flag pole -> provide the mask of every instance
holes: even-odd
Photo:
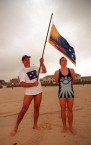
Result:
[[[50,27],[53,14],[52,12],[50,19],[48,28],[46,37],[44,45],[42,54],[42,58],[43,58],[45,49],[46,44],[49,31],[49,29]],[[38,71],[38,76],[37,80],[38,80],[41,67],[41,63]]]
[[[49,24],[46,37],[43,50],[42,55],[43,58],[44,53],[47,40],[48,35],[51,22],[53,14],[53,12],[51,15]]]

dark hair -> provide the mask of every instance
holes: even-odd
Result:
[[[61,57],[59,61],[61,62],[62,59],[66,57]]]

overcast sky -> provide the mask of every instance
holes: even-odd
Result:
[[[91,1],[89,0],[0,0],[0,80],[4,79],[4,80],[8,81],[13,78],[17,78],[20,70],[23,66],[21,61],[21,57],[26,54],[31,56],[31,65],[35,65],[39,66],[39,58],[41,57],[47,32],[48,27],[51,14],[53,11],[53,16],[52,23],[50,24],[54,23],[59,32],[69,43],[75,50],[77,60],[76,67],[68,60],[68,67],[74,68],[75,72],[79,74],[81,74],[81,76],[91,76]],[[59,59],[64,55],[56,49],[50,44],[47,41],[44,55],[45,63],[47,70],[46,76],[47,75],[54,74],[55,70],[59,69]],[[41,75],[42,78],[46,75]]]

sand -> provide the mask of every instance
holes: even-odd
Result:
[[[19,127],[19,129],[16,135],[17,136],[11,137],[10,134],[11,130],[12,130],[16,120],[18,114],[21,108],[23,99],[24,92],[24,88],[6,88],[0,89],[0,145],[91,145],[91,85],[74,85],[75,95],[75,101],[73,110],[74,114],[74,121],[73,125],[77,132],[77,134],[73,135],[69,130],[65,133],[61,133],[62,123],[60,116],[60,108],[58,99],[57,95],[58,87],[54,87],[50,86],[51,87],[43,87],[43,97],[42,102],[40,108],[40,114],[38,122],[39,127],[41,128],[40,131],[32,129],[33,123],[33,102],[32,102]]]

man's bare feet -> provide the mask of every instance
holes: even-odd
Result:
[[[17,129],[13,129],[11,133],[10,132],[10,136],[12,136],[12,137],[16,135],[17,131]]]
[[[65,133],[67,131],[67,127],[63,127],[61,130],[62,133]]]
[[[31,127],[36,130],[40,130],[40,127],[36,126]]]
[[[76,135],[76,130],[72,128],[69,128],[69,130],[72,134]]]

